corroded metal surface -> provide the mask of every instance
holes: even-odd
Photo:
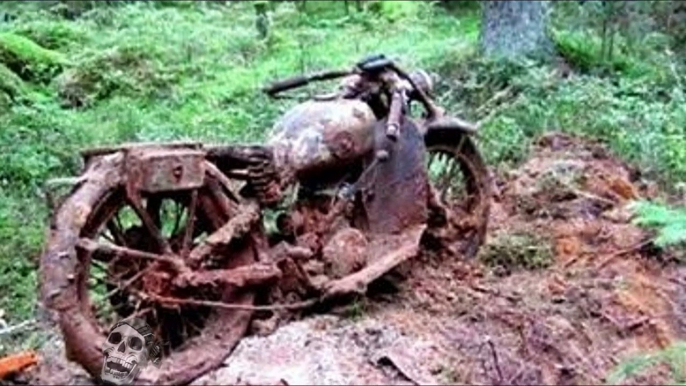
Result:
[[[384,148],[388,150],[390,156],[387,161],[379,164],[375,171],[374,177],[364,194],[364,206],[366,210],[368,229],[374,233],[396,233],[414,225],[424,223],[427,218],[427,187],[428,181],[425,166],[425,147],[423,139],[412,121],[406,120],[402,126],[397,143],[389,145],[385,133],[385,126],[379,125],[376,129],[376,145],[378,149]]]
[[[137,190],[151,193],[169,191],[192,189],[202,186],[204,179],[204,163],[205,153],[202,151],[182,149],[147,149],[143,148],[127,151],[125,166],[128,184],[134,185]]]
[[[275,125],[267,143],[273,147],[276,163],[280,168],[292,171],[296,176],[348,163],[369,152],[373,146],[372,128],[376,120],[370,108],[363,102],[356,100],[336,100],[334,101],[310,101],[297,105],[285,114]]]

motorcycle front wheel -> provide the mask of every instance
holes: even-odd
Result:
[[[441,241],[453,251],[467,258],[475,257],[485,240],[488,223],[492,190],[489,170],[473,139],[469,135],[451,130],[442,130],[428,133],[425,139],[427,151],[427,170],[431,184],[441,205],[452,214],[446,220],[448,224],[439,221],[434,228],[442,228]]]

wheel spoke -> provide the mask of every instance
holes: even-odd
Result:
[[[159,197],[153,196],[147,199],[146,206],[146,211],[149,215],[155,225],[158,229],[162,229],[161,217],[161,213],[162,201]]]
[[[445,201],[446,197],[448,194],[452,186],[451,182],[454,172],[455,162],[451,162],[454,160],[448,159],[446,154],[446,166],[443,170],[443,172],[440,178],[440,182],[442,191],[441,199]]]
[[[130,204],[147,229],[150,235],[156,242],[162,253],[169,255],[172,255],[172,250],[167,240],[163,237],[161,232],[159,228],[155,225],[154,219],[150,216],[148,212],[142,209],[140,205],[134,200],[130,200]]]
[[[108,221],[107,226],[108,230],[111,235],[113,239],[109,241],[111,241],[122,246],[127,246],[126,241],[124,236],[122,232],[121,223],[117,214],[115,217],[117,221],[111,221],[113,220]]]
[[[194,226],[195,221],[197,204],[198,200],[198,194],[197,190],[193,190],[191,194],[188,210],[188,214],[186,219],[186,223],[184,228],[183,237],[181,244],[180,252],[181,256],[187,256],[191,248],[193,237]]]
[[[145,268],[136,273],[134,276],[129,279],[122,285],[114,289],[106,294],[106,298],[109,298],[118,292],[122,292],[132,285],[133,284],[145,274],[149,271],[152,266],[149,266]]]
[[[106,240],[110,242],[111,243],[116,244],[116,242],[113,236],[108,232],[103,232],[101,236]]]
[[[136,250],[130,248],[113,245],[109,245],[98,243],[92,240],[84,238],[82,238],[77,242],[77,246],[91,253],[97,252],[117,258],[139,259],[143,259],[166,262],[176,266],[176,260],[167,256]]]
[[[178,201],[174,200],[174,225],[170,233],[171,238],[172,237],[177,234],[181,221],[181,219],[183,215],[183,207]]]
[[[189,340],[200,347],[216,338],[203,333],[209,327],[231,331],[225,327],[239,322],[246,326],[250,319],[230,313],[222,313],[218,318],[210,305],[201,302],[219,300],[226,309],[243,309],[251,312],[252,293],[233,294],[225,290],[239,286],[248,286],[277,278],[279,271],[249,272],[254,267],[248,266],[242,276],[239,268],[256,261],[256,253],[250,239],[235,252],[232,242],[239,238],[244,239],[257,229],[253,226],[260,220],[259,204],[250,202],[242,206],[226,185],[227,181],[218,181],[221,172],[214,169],[205,173],[205,183],[199,188],[183,192],[171,191],[144,193],[129,190],[127,186],[118,187],[99,197],[82,229],[76,234],[72,246],[76,247],[80,261],[86,267],[78,272],[78,301],[83,313],[95,329],[106,335],[109,327],[119,318],[134,317],[142,318],[170,343],[163,348],[168,353],[178,350],[185,350]],[[222,259],[212,266],[193,275],[186,261],[193,251],[201,262],[208,255]],[[179,276],[188,279],[186,291],[174,290],[180,289]],[[200,356],[192,365],[206,361],[205,356]],[[215,276],[209,273],[218,270]],[[195,251],[199,244],[204,246]]]
[[[118,212],[117,212],[114,217],[114,223],[116,226],[120,231],[123,230],[122,222],[120,217],[120,213]]]

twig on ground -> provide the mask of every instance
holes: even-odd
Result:
[[[651,243],[653,239],[648,239],[632,246],[628,248],[618,251],[614,253],[609,256],[595,267],[595,270],[599,270],[605,267],[615,260],[616,258],[621,256],[638,250]]]
[[[510,385],[514,384],[515,381],[523,374],[526,369],[526,367],[525,365],[521,365],[519,370],[511,377],[508,380],[505,384]]]
[[[499,379],[498,383],[501,384],[503,383],[503,377],[501,369],[499,364],[497,352],[496,351],[493,343],[489,336],[488,338],[487,336],[487,344],[489,345],[493,359],[494,363],[494,366],[498,374]]]
[[[0,335],[5,335],[13,333],[24,329],[31,325],[33,325],[36,321],[35,319],[31,319],[20,323],[16,325],[7,327],[0,330]]]

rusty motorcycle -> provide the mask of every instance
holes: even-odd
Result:
[[[277,121],[265,144],[144,143],[84,150],[82,175],[68,180],[70,189],[52,214],[47,247],[40,261],[41,301],[59,326],[64,338],[67,356],[95,376],[99,375],[107,328],[119,318],[144,318],[164,342],[164,358],[160,367],[145,369],[139,382],[184,384],[221,364],[244,335],[290,314],[344,295],[364,294],[368,285],[427,248],[440,249],[453,256],[473,256],[484,240],[490,204],[490,176],[473,138],[477,128],[448,114],[432,100],[434,80],[421,69],[408,73],[382,54],[359,61],[351,70],[329,71],[277,81],[264,90],[270,97],[318,81],[341,79],[334,93],[314,97],[295,105]]]

